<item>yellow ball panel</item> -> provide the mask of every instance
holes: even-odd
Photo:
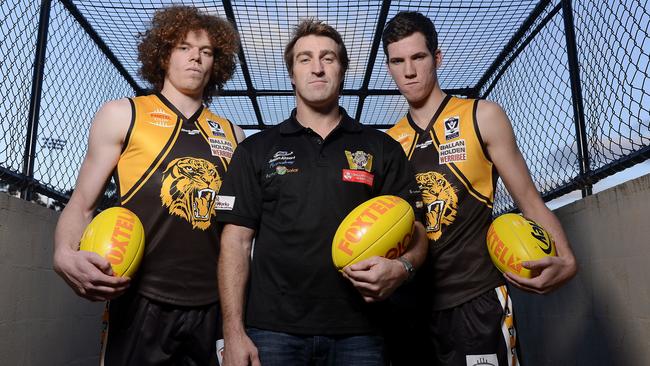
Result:
[[[555,256],[556,254],[554,242],[547,231],[533,221],[516,214],[505,214],[496,218],[490,226],[488,230],[487,239],[487,245],[490,256],[496,267],[502,272],[512,272],[529,279],[532,275],[531,271],[522,266],[520,262],[535,260],[543,258],[547,256]]]
[[[374,256],[382,256],[390,258],[395,258],[405,252],[413,233],[414,215],[412,208],[406,201],[398,197],[386,195],[373,198],[361,204],[349,213],[339,226],[332,243],[332,258],[336,267],[340,270],[344,267]]]
[[[112,207],[102,212],[94,218],[86,228],[80,241],[80,249],[97,253],[111,263],[115,275],[120,276],[132,277],[140,264],[144,251],[144,230],[142,224],[136,215],[128,209],[121,207]]]

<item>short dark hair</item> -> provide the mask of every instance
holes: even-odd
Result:
[[[338,31],[331,26],[321,21],[316,20],[311,17],[300,22],[293,31],[293,37],[286,46],[284,52],[284,58],[287,69],[290,75],[292,75],[294,51],[293,49],[296,43],[300,38],[311,35],[329,37],[339,46],[338,58],[342,66],[343,75],[348,70],[349,62],[348,53],[342,38]]]
[[[202,97],[205,102],[210,102],[213,95],[222,89],[224,85],[233,75],[236,67],[239,44],[239,37],[233,26],[225,19],[212,15],[199,12],[197,8],[189,6],[171,6],[155,12],[149,29],[140,35],[141,41],[138,47],[138,58],[141,63],[140,73],[144,79],[150,82],[158,92],[162,89],[169,60],[173,48],[183,41],[189,32],[205,30],[208,35],[213,49],[214,61],[210,78],[202,93]]]
[[[438,37],[437,32],[433,23],[429,18],[418,12],[412,11],[402,11],[395,15],[386,25],[382,34],[383,48],[385,54],[388,59],[388,45],[401,40],[417,32],[419,32],[424,35],[427,47],[432,56],[438,48]]]

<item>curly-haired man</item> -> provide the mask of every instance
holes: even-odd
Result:
[[[218,234],[214,221],[216,196],[235,147],[243,138],[243,130],[213,113],[204,106],[234,73],[239,42],[237,33],[227,21],[186,6],[174,6],[156,12],[149,30],[142,34],[139,49],[142,76],[153,85],[154,93],[145,96],[109,101],[97,112],[90,130],[88,150],[80,170],[75,190],[61,216],[55,232],[54,268],[79,296],[94,301],[111,300],[108,307],[108,330],[103,342],[102,361],[104,365],[158,365],[165,364],[206,365],[216,363],[215,343],[221,333],[216,273],[218,250]],[[111,174],[118,185],[119,204],[137,214],[145,227],[146,249],[139,271],[132,279],[115,276],[109,263],[97,254],[77,250],[82,231],[92,218],[98,200]]]

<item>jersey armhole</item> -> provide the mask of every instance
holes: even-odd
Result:
[[[493,162],[488,152],[487,147],[482,137],[478,124],[477,115],[477,110],[480,99],[476,99],[473,104],[472,113],[473,124],[475,130],[476,136],[480,145],[485,158],[491,163]]]
[[[135,121],[136,110],[135,109],[135,104],[132,98],[128,98],[129,104],[130,102],[131,112],[131,117],[129,127],[126,134],[122,147],[121,154],[123,154],[126,150],[130,142],[133,129],[134,129]]]
[[[232,134],[234,138],[235,147],[237,147],[239,144],[240,143],[237,138],[237,134],[235,130],[234,125],[229,119],[225,118],[224,118],[229,124],[230,129]]]

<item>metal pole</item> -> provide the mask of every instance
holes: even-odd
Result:
[[[572,6],[572,0],[562,0],[562,6],[566,39],[572,97],[572,101],[576,134],[577,150],[579,162],[580,175],[579,179],[585,182],[581,189],[583,197],[592,194],[592,185],[589,180],[591,176],[591,171],[589,159],[588,144],[586,133],[583,99],[581,87],[580,72]]]
[[[46,55],[46,51],[51,5],[51,0],[42,0],[40,8],[39,23],[35,57],[34,62],[31,94],[24,157],[22,174],[26,183],[21,192],[21,198],[31,201],[33,193],[33,186],[34,164],[36,156],[36,144],[38,136],[38,126],[44,69]]]

